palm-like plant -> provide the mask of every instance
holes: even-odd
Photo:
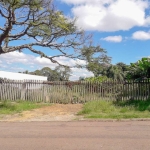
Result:
[[[116,65],[113,65],[109,67],[107,71],[107,77],[110,78],[114,79],[115,80],[123,80],[125,76],[122,70]]]

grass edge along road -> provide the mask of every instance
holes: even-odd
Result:
[[[82,115],[86,118],[95,119],[125,119],[142,118],[150,118],[150,100],[142,101],[138,100],[124,101],[115,101],[117,102],[110,101],[110,102],[102,100],[100,102],[100,100],[98,101],[94,101],[88,102],[85,104],[84,104],[83,108],[78,114],[78,115]]]
[[[7,114],[11,114],[20,113],[24,111],[31,110],[38,108],[40,108],[45,106],[49,106],[52,104],[44,103],[38,103],[27,101],[23,101],[19,100],[21,101],[13,101],[15,102],[9,101],[0,101],[0,114],[6,115]]]
[[[98,100],[100,101],[94,101],[88,102],[84,104],[82,109],[78,114],[78,115],[82,115],[86,118],[95,119],[123,119],[142,118],[150,118],[150,100],[143,101],[137,100],[125,101],[121,101],[111,102],[113,101],[108,102],[103,100]],[[0,101],[0,114],[3,115],[11,114],[20,113],[27,110],[30,110],[43,107],[46,106],[50,106],[53,104],[45,103],[38,103],[26,101],[17,101],[13,102],[9,101]],[[77,104],[72,104],[75,105]]]

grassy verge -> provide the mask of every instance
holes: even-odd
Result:
[[[25,101],[18,101],[14,102],[8,101],[0,101],[0,114],[10,114],[19,113],[23,111],[30,110],[42,107],[48,105],[48,104],[31,102]]]
[[[87,118],[94,118],[115,119],[119,119],[136,118],[150,118],[150,100],[144,101],[138,101],[134,100],[132,101],[125,101],[113,102],[99,101],[95,101],[89,102],[84,105],[83,110],[78,113],[78,115],[84,115],[86,119]]]

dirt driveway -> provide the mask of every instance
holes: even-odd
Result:
[[[7,115],[0,118],[0,121],[11,121],[13,122],[18,121],[22,122],[27,121],[68,121],[77,120],[83,118],[80,116],[75,115],[81,110],[83,105],[81,104],[65,104],[67,105],[61,104],[55,104],[51,106],[47,106],[37,109],[36,109],[29,111],[25,111],[21,113],[12,115]]]

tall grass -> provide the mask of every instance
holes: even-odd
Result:
[[[77,114],[82,115],[83,115],[87,118],[109,118],[116,119],[139,118],[150,118],[150,100],[144,101],[138,101],[135,100],[131,101],[127,101],[121,102],[123,101],[118,102],[114,102],[100,101],[95,101],[89,102],[85,104],[82,111]]]

